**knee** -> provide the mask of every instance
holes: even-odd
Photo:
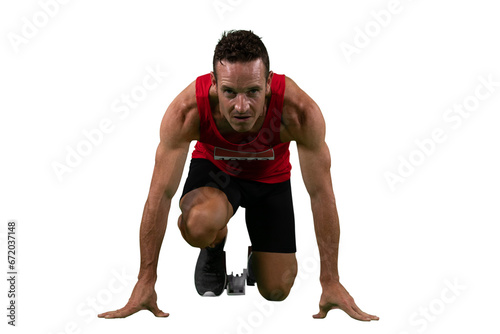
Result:
[[[193,246],[198,247],[206,246],[212,242],[214,237],[213,234],[215,234],[227,224],[232,214],[232,208],[225,194],[221,191],[217,189],[209,187],[203,187],[194,190],[185,195],[182,199],[180,205],[182,213],[178,225],[185,239]],[[206,241],[207,237],[212,240]]]
[[[270,301],[274,301],[276,302],[285,300],[288,296],[290,292],[290,288],[284,287],[277,287],[273,288],[259,288],[260,293],[266,300]]]
[[[268,284],[262,284],[260,285],[257,283],[260,294],[268,301],[281,301],[285,300],[288,296],[294,283],[295,278],[297,274],[297,271],[294,267],[293,269],[287,270],[282,276],[280,281]]]
[[[212,241],[218,230],[212,226],[208,212],[196,206],[189,210],[189,214],[182,214],[179,218],[178,226],[184,239],[193,247],[204,248],[208,246]]]

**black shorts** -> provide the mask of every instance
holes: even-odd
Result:
[[[233,216],[239,206],[244,207],[247,228],[252,245],[252,250],[266,252],[289,253],[296,253],[296,248],[294,216],[290,180],[280,183],[270,184],[233,177],[222,171],[207,159],[194,158],[191,161],[188,175],[181,198],[190,191],[200,187],[213,187],[219,189],[225,193],[233,208]]]

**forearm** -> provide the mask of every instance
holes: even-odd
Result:
[[[165,195],[161,196],[152,196],[150,195],[147,200],[145,206],[142,220],[140,228],[140,251],[141,257],[139,277],[137,278],[154,283],[156,281],[157,273],[157,268],[160,250],[167,225],[167,219],[171,203],[171,199]]]
[[[335,199],[333,193],[330,194],[318,195],[311,197],[311,203],[316,237],[320,255],[321,270],[320,275],[320,281],[322,285],[339,280],[338,265],[338,256],[340,229],[338,216]]]

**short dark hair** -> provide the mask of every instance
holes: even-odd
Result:
[[[215,48],[213,60],[213,70],[216,80],[216,66],[217,62],[228,61],[229,63],[242,62],[249,62],[257,59],[261,59],[265,67],[265,75],[267,79],[269,72],[269,58],[267,50],[260,37],[256,35],[251,31],[243,30],[231,30],[223,33],[221,38]]]

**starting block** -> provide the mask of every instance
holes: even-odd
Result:
[[[227,284],[226,288],[228,296],[229,295],[245,295],[245,285],[254,285],[254,283],[248,280],[248,273],[247,269],[243,269],[243,274],[234,276],[233,273],[227,276]]]
[[[232,273],[229,275],[227,275],[227,282],[226,289],[228,295],[245,295],[245,285],[251,286],[255,286],[255,281],[250,277],[248,269],[244,268],[241,275],[236,274],[236,276]],[[251,256],[251,247],[248,248],[249,259]]]

